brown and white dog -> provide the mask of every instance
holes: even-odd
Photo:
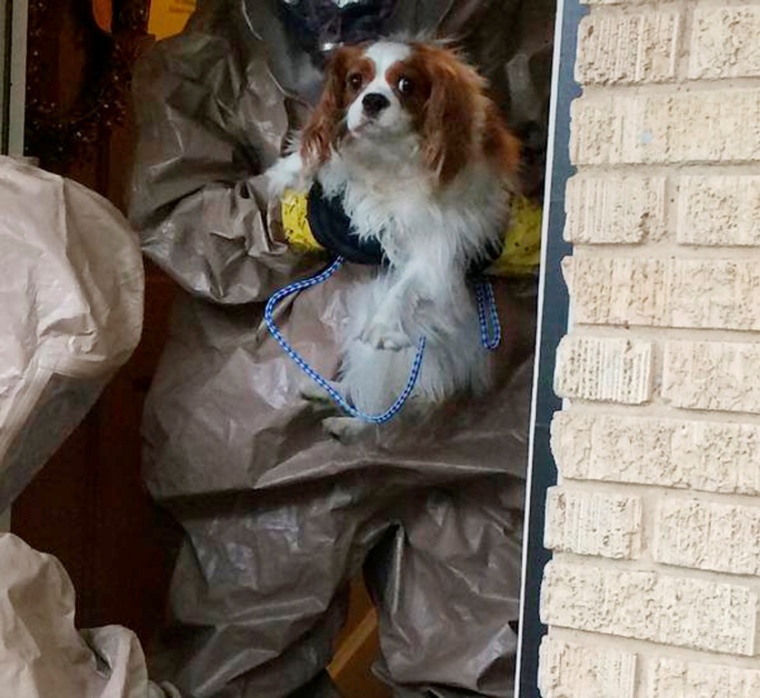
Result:
[[[405,411],[425,410],[463,391],[481,392],[489,386],[488,352],[482,347],[475,299],[466,278],[469,269],[497,245],[507,226],[511,197],[516,188],[520,145],[503,124],[498,108],[487,96],[485,81],[452,50],[435,43],[381,41],[337,49],[328,64],[323,95],[293,152],[276,163],[268,172],[272,194],[280,194],[286,189],[307,190],[316,179],[328,197],[339,197],[359,239],[377,238],[389,263],[365,278],[349,295],[349,317],[342,345],[340,378],[337,385],[359,409],[373,414],[386,410],[405,386],[420,336],[427,341],[420,377]],[[363,424],[355,418],[335,417],[324,421],[327,429],[336,436],[348,439],[361,433]]]

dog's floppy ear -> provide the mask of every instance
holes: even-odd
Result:
[[[426,47],[423,51],[425,69],[430,82],[430,92],[422,125],[422,152],[425,163],[437,176],[442,185],[450,182],[465,166],[472,152],[475,136],[475,125],[480,117],[478,111],[481,107],[483,82],[477,72],[459,60],[454,53],[441,47]]]
[[[483,138],[484,153],[504,176],[517,176],[521,167],[522,145],[519,139],[508,129],[496,104],[489,100],[486,110],[486,115]]]
[[[349,62],[354,55],[356,49],[352,47],[342,47],[335,50],[328,61],[325,71],[325,82],[321,97],[303,133],[301,141],[301,155],[305,163],[312,165],[322,164],[329,159],[332,145],[336,143],[343,133],[346,107],[345,100],[347,74]]]

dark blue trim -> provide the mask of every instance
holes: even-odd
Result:
[[[543,544],[546,491],[557,482],[557,472],[550,448],[550,425],[553,414],[562,405],[552,389],[557,345],[567,330],[569,298],[561,273],[561,259],[571,253],[571,246],[562,238],[565,221],[565,189],[567,180],[575,172],[569,160],[570,104],[581,92],[574,78],[578,25],[581,18],[588,11],[576,0],[565,0],[561,30],[561,48],[559,60],[553,164],[549,186],[548,236],[544,268],[545,282],[541,321],[541,343],[538,351],[535,413],[536,417],[532,457],[532,485],[530,495],[530,517],[526,534],[528,543],[525,593],[522,627],[522,645],[519,698],[540,698],[537,685],[539,644],[547,628],[540,623],[539,612],[540,586],[544,568],[551,556]]]

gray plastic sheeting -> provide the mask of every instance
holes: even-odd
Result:
[[[150,393],[145,415],[145,477],[152,494],[172,512],[187,532],[171,586],[169,623],[152,652],[151,676],[172,681],[186,694],[198,698],[261,698],[334,696],[324,671],[346,612],[347,581],[362,568],[379,611],[382,655],[375,670],[403,697],[511,696],[516,640],[510,621],[517,619],[521,536],[532,362],[535,293],[533,282],[500,281],[496,289],[506,338],[494,359],[499,380],[487,399],[448,406],[426,423],[410,428],[383,427],[369,442],[348,446],[330,440],[321,430],[319,418],[299,395],[307,380],[263,328],[261,300],[315,266],[287,250],[278,216],[279,203],[266,200],[261,172],[277,158],[288,130],[301,125],[320,89],[322,50],[340,41],[421,29],[462,36],[472,58],[492,80],[495,93],[520,133],[534,135],[539,154],[544,134],[553,7],[549,3],[408,1],[335,3],[222,0],[202,3],[184,33],[156,45],[141,62],[134,81],[141,128],[130,216],[142,232],[144,251],[188,291],[175,310],[170,339]],[[278,321],[294,347],[327,376],[337,368],[336,341],[349,282],[367,271],[347,266],[328,282],[284,304]]]

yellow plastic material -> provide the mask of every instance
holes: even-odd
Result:
[[[524,197],[514,197],[512,204],[512,213],[510,225],[505,234],[505,240],[502,254],[489,269],[488,273],[500,276],[521,276],[533,273],[539,265],[541,248],[541,232],[542,210],[536,203]],[[287,241],[295,251],[305,254],[316,254],[324,251],[311,232],[307,216],[307,199],[305,194],[289,191],[283,196],[282,207],[282,222]]]
[[[286,191],[283,197],[281,209],[282,222],[286,238],[290,246],[297,252],[305,254],[324,252],[324,250],[314,237],[309,226],[307,215],[307,198],[305,194],[301,194],[291,191]]]
[[[157,39],[162,39],[179,33],[183,28],[196,7],[196,0],[151,0],[150,5],[148,25],[148,33],[153,35]]]
[[[541,251],[542,209],[533,201],[524,197],[515,197],[512,202],[511,218],[510,225],[506,231],[504,246],[501,254],[488,271],[492,274],[499,276],[521,276],[533,273],[539,267]]]

